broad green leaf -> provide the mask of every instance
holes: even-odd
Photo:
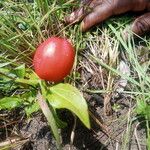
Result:
[[[3,109],[12,109],[18,107],[22,104],[22,102],[20,98],[12,97],[7,97],[0,99],[0,110]]]
[[[19,66],[12,71],[16,74],[16,76],[20,78],[24,78],[25,74],[25,64],[23,64]]]
[[[57,125],[57,127],[62,128],[66,127],[68,125],[66,123],[60,120],[55,109],[53,108],[54,109],[53,114],[54,117]],[[47,97],[46,98],[47,94],[47,88],[46,84],[44,80],[39,80],[39,84],[41,88],[41,92],[43,97],[46,99]]]
[[[71,111],[79,117],[82,122],[83,122],[86,127],[90,128],[90,123],[89,118],[88,109],[86,101],[81,93],[74,87],[68,84],[64,84],[60,83],[62,84],[58,84],[50,88],[50,92],[47,96],[47,98],[50,104],[55,108],[65,108]]]

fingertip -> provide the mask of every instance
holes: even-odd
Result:
[[[84,18],[82,22],[81,23],[80,28],[82,32],[86,32],[88,30],[94,25],[96,25],[95,21],[93,17],[93,14],[95,13],[92,13],[90,14]]]
[[[145,14],[136,19],[133,23],[131,28],[134,33],[138,35],[141,35],[145,33],[150,31],[150,13],[149,12]]]
[[[73,12],[68,16],[66,16],[64,20],[65,20],[65,23],[72,23],[75,19],[75,12]]]

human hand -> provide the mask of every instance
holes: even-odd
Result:
[[[81,29],[82,31],[86,31],[93,26],[101,22],[114,15],[116,15],[124,13],[130,11],[134,11],[134,12],[138,11],[142,11],[144,10],[148,12],[144,14],[138,18],[134,21],[131,27],[131,30],[135,33],[139,35],[141,35],[146,32],[150,31],[150,0],[82,0],[81,7],[75,11],[70,14],[72,15],[67,16],[65,19],[67,23],[74,23],[78,22],[82,20],[81,25]]]

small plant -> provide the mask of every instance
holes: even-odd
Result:
[[[145,100],[139,99],[138,98],[137,103],[136,112],[139,116],[144,118],[144,122],[146,123],[147,137],[147,144],[148,150],[150,150],[150,124],[149,126],[150,122],[150,109],[149,98],[148,100],[144,99]]]
[[[147,49],[141,52],[145,57],[141,58],[134,40],[129,37],[126,42],[118,30],[133,21],[128,15],[112,18],[105,22],[102,28],[97,27],[90,31],[82,34],[78,24],[72,26],[64,24],[64,19],[71,10],[72,6],[79,7],[76,0],[29,0],[25,1],[17,0],[1,0],[0,3],[0,89],[0,112],[7,114],[14,109],[21,108],[21,112],[25,112],[27,117],[31,117],[34,112],[41,110],[45,116],[56,140],[58,150],[61,146],[60,137],[58,129],[67,125],[59,117],[57,113],[57,109],[68,109],[80,119],[87,128],[90,128],[88,109],[87,104],[81,92],[75,87],[79,87],[83,91],[92,94],[100,94],[100,101],[103,98],[105,113],[106,111],[109,116],[112,112],[110,100],[118,101],[118,99],[125,97],[125,102],[114,103],[113,107],[113,111],[117,112],[117,120],[111,120],[112,124],[112,133],[105,129],[105,123],[110,125],[110,121],[105,122],[105,118],[99,109],[94,103],[94,111],[98,112],[100,117],[104,118],[104,125],[90,112],[91,116],[106,134],[111,136],[104,142],[107,144],[112,140],[111,144],[115,143],[113,138],[117,139],[118,135],[122,136],[116,144],[116,149],[128,149],[132,140],[132,123],[141,124],[140,120],[142,117],[142,123],[146,123],[147,146],[150,147],[149,124],[149,100],[150,96],[149,59],[149,52],[150,42],[142,39],[140,45],[143,41]],[[60,57],[63,53],[63,48],[61,42],[68,38],[71,43],[67,44],[70,50],[70,58]],[[44,51],[49,54],[49,49],[47,45],[53,41],[50,40],[59,41],[55,46],[56,49],[50,49],[50,51],[56,52],[56,56],[50,55],[45,55]],[[75,122],[71,136],[71,145],[73,142],[74,131],[76,122]],[[99,133],[94,130],[94,137],[100,137]],[[119,68],[118,66],[123,58],[124,65]],[[125,108],[130,100],[129,110]],[[42,63],[38,64],[39,57]],[[59,59],[51,61],[54,57]],[[74,47],[68,45],[73,43]],[[100,102],[96,100],[96,105]],[[41,48],[43,45],[46,49]],[[56,69],[56,64],[59,69]],[[135,113],[134,109],[137,108]],[[120,131],[123,129],[122,134]]]
[[[14,91],[16,92],[11,94],[11,96],[4,96],[4,97],[0,99],[0,110],[6,109],[10,110],[19,107],[23,107],[26,112],[27,116],[28,116],[32,115],[30,114],[37,111],[41,108],[49,123],[56,139],[58,147],[60,147],[60,140],[58,132],[58,128],[57,125],[61,126],[65,125],[60,120],[58,116],[57,117],[56,109],[60,109],[64,108],[68,109],[78,116],[87,128],[90,128],[89,118],[88,114],[88,110],[86,102],[81,93],[76,88],[69,84],[65,83],[55,84],[57,85],[48,84],[37,77],[37,75],[30,69],[25,69],[25,65],[22,65],[16,68],[12,71],[5,69],[5,67],[9,65],[6,65],[4,66],[0,68],[1,80],[1,84],[5,85],[6,90],[10,90],[9,85],[10,85],[10,83],[12,88],[10,92],[14,89],[17,89]],[[4,87],[1,89],[4,90]],[[26,91],[24,90],[27,89]],[[47,106],[49,105],[50,107]]]
[[[44,42],[46,38],[53,37],[65,37],[70,36],[70,40],[74,42],[74,37],[78,36],[71,36],[76,34],[76,28],[70,35],[70,31],[66,32],[63,25],[61,21],[64,16],[64,9],[69,8],[71,4],[68,2],[48,1],[46,0],[42,1],[38,0],[21,2],[23,1],[10,1],[8,0],[0,2],[0,39],[1,37],[0,44],[0,110],[9,110],[14,109],[18,107],[23,109],[29,117],[32,113],[41,109],[46,117],[54,135],[57,142],[57,147],[60,148],[60,136],[58,133],[58,127],[62,127],[66,124],[60,120],[56,112],[57,109],[68,109],[75,114],[76,114],[86,127],[90,128],[88,109],[86,101],[83,96],[78,89],[74,86],[72,86],[73,82],[70,77],[63,82],[65,83],[53,84],[43,80],[53,81],[57,82],[62,80],[69,74],[71,69],[73,65],[75,54],[76,53],[70,43],[66,40],[59,38],[52,38],[48,39],[49,41],[53,40],[58,42],[55,49],[56,55],[53,60],[54,62],[52,63],[52,57],[49,59],[43,59],[42,54],[38,55],[39,50],[41,52],[43,48],[39,47],[35,54],[34,59],[34,63],[35,72],[33,71],[32,66],[32,58],[36,48],[40,43]],[[39,65],[37,60],[39,56],[42,57],[43,64],[49,67],[47,68],[42,68],[41,64]],[[47,73],[48,70],[48,75],[44,76],[45,77],[41,76],[41,73]],[[49,75],[51,69],[52,76]],[[79,45],[75,43],[77,47]],[[41,69],[45,69],[44,71]],[[42,79],[38,78],[41,77]]]

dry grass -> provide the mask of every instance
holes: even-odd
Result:
[[[0,14],[0,63],[4,65],[5,68],[0,65],[0,73],[7,73],[7,69],[12,70],[21,63],[25,63],[30,68],[32,65],[32,61],[31,56],[39,43],[50,36],[55,36],[55,35],[69,38],[76,48],[76,58],[74,68],[72,74],[63,82],[68,82],[78,87],[83,93],[88,95],[87,98],[90,110],[94,116],[93,118],[100,128],[104,127],[103,134],[100,130],[96,131],[92,127],[93,134],[97,139],[99,141],[106,145],[108,149],[122,149],[120,150],[135,149],[144,150],[146,146],[146,138],[150,139],[149,130],[149,116],[147,112],[144,115],[143,110],[137,111],[144,119],[137,116],[135,109],[137,105],[137,101],[143,101],[147,104],[149,101],[150,96],[149,92],[150,88],[149,65],[150,65],[149,56],[150,42],[149,38],[139,38],[137,41],[131,37],[126,41],[124,41],[120,33],[130,21],[131,19],[125,16],[116,19],[114,18],[107,21],[103,28],[97,27],[86,33],[81,33],[79,29],[79,25],[71,26],[66,26],[63,22],[64,16],[70,11],[70,7],[74,5],[73,1],[61,1],[61,5],[56,1],[50,1],[50,5],[42,5],[40,0],[35,1],[38,3],[21,3],[8,0],[3,3],[1,1]],[[0,111],[0,119],[2,124],[6,124],[5,129],[1,131],[4,133],[9,129],[11,134],[18,131],[6,125],[14,121],[17,118],[5,120],[9,115],[9,111]],[[5,95],[10,96],[19,88],[18,86],[11,89],[10,90],[9,85],[0,82],[1,98]],[[141,127],[141,123],[146,123],[145,132]],[[123,60],[124,64],[122,69],[118,68]],[[124,73],[124,68],[128,68]],[[21,118],[25,115],[20,114]],[[23,89],[27,91],[31,89]],[[94,98],[98,95],[98,99]],[[7,134],[5,138],[9,138]],[[70,140],[73,144],[73,139]],[[108,117],[105,115],[112,115]],[[18,121],[14,126],[15,128]],[[46,3],[49,2],[45,0]]]

